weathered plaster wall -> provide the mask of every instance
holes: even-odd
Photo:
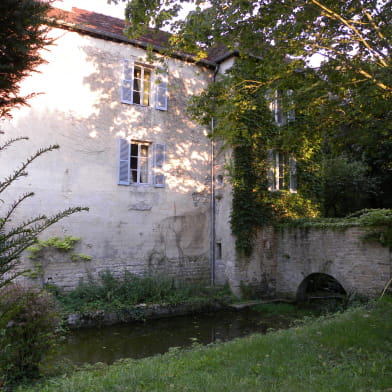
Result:
[[[0,177],[5,177],[21,162],[38,148],[56,143],[61,145],[60,151],[48,153],[31,165],[28,177],[17,182],[4,197],[8,203],[16,199],[16,195],[32,190],[37,194],[20,208],[15,222],[40,213],[51,214],[71,206],[89,206],[91,211],[74,215],[50,228],[43,237],[71,235],[83,238],[78,251],[93,257],[91,262],[68,264],[54,260],[46,266],[45,279],[69,287],[78,283],[79,278],[108,268],[117,271],[125,269],[138,273],[150,272],[166,274],[181,279],[209,280],[210,198],[210,166],[209,143],[205,130],[190,120],[186,114],[187,102],[191,96],[200,92],[210,80],[212,73],[195,65],[172,59],[168,60],[169,86],[168,111],[159,111],[152,107],[122,104],[119,99],[123,68],[122,60],[134,56],[145,62],[145,51],[130,45],[100,39],[56,28],[52,33],[57,41],[44,55],[48,62],[22,84],[22,93],[43,92],[29,101],[31,106],[14,111],[12,120],[1,125],[6,134],[0,136],[2,141],[11,137],[28,136],[31,140],[16,144],[0,156]],[[141,186],[117,186],[118,141],[120,137],[155,143],[166,143],[166,188],[155,188],[151,185]]]

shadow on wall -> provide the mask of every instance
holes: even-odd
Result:
[[[174,190],[178,193],[198,195],[209,191],[209,142],[204,129],[197,124],[191,121],[186,112],[189,97],[200,92],[203,88],[203,81],[196,83],[193,73],[187,71],[187,65],[182,66],[171,65],[169,72],[168,111],[157,110],[153,107],[121,103],[120,90],[122,74],[122,60],[112,58],[109,52],[102,52],[91,46],[82,46],[86,61],[90,63],[94,71],[83,78],[83,83],[96,97],[88,118],[72,119],[73,124],[80,123],[73,130],[72,139],[79,138],[79,143],[74,143],[86,153],[101,151],[107,149],[111,139],[115,139],[112,144],[117,150],[117,141],[119,137],[141,141],[165,143],[167,152],[165,168],[167,188]]]
[[[335,278],[330,275],[323,273],[312,273],[305,278],[300,285],[297,291],[297,301],[305,301],[310,299],[337,298],[341,298],[347,295],[346,291],[343,287]]]

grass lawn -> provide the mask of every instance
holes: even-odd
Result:
[[[205,347],[195,346],[189,350],[173,349],[167,354],[139,360],[122,360],[111,366],[98,364],[91,368],[78,371],[69,375],[50,379],[35,385],[19,387],[18,392],[36,391],[43,392],[83,392],[168,391],[249,392],[253,391],[262,392],[318,392],[373,391],[386,392],[392,391],[392,300],[388,298],[374,304],[352,309],[344,313],[309,321],[304,325],[263,335],[254,335],[229,342]]]

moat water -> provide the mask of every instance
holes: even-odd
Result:
[[[69,334],[62,348],[61,357],[69,360],[76,364],[90,363],[91,364],[99,362],[110,364],[119,359],[126,358],[137,359],[164,353],[172,347],[189,347],[195,342],[205,345],[219,341],[226,341],[256,333],[265,333],[271,329],[279,329],[288,327],[290,322],[282,317],[278,316],[264,316],[258,312],[248,309],[239,311],[221,311],[212,313],[183,316],[125,324],[75,330]]]

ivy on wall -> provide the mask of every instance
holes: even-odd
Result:
[[[216,124],[210,136],[232,151],[231,160],[227,168],[227,174],[232,186],[231,230],[236,239],[236,250],[245,257],[252,254],[255,235],[258,228],[284,220],[302,217],[319,216],[321,208],[320,193],[322,188],[321,179],[320,136],[311,131],[309,123],[300,119],[293,124],[277,126],[270,105],[271,92],[264,83],[263,75],[267,77],[267,72],[256,68],[262,65],[251,58],[246,61],[238,61],[229,73],[213,84],[198,97],[192,100],[189,110],[194,119],[206,126],[210,125],[212,118]],[[296,158],[298,183],[297,192],[293,193],[285,189],[273,192],[269,191],[268,172],[270,168],[268,154],[269,150],[278,150]],[[256,71],[259,76],[257,82],[253,80]],[[285,178],[285,183],[289,184],[289,178]],[[285,176],[290,176],[287,169]]]
[[[309,68],[305,73],[302,62],[292,59],[288,62],[286,58],[277,59],[273,69],[269,68],[270,63],[244,56],[238,59],[231,69],[191,102],[189,110],[194,119],[209,127],[213,119],[215,125],[210,137],[232,150],[231,161],[227,168],[227,174],[232,184],[233,196],[231,215],[231,230],[236,239],[236,250],[245,257],[252,254],[254,239],[258,228],[304,218],[317,218],[321,216],[343,217],[355,211],[368,207],[377,196],[377,183],[372,177],[367,164],[349,154],[356,145],[341,145],[341,134],[346,129],[323,112],[329,109],[339,118],[342,107],[333,100],[330,93],[331,85]],[[296,193],[284,186],[279,186],[272,191],[269,183],[271,167],[270,151],[296,158]],[[287,167],[281,183],[290,184],[290,171]],[[317,96],[313,96],[316,86],[318,91]],[[275,108],[280,106],[278,117]],[[320,117],[326,120],[320,123]]]

